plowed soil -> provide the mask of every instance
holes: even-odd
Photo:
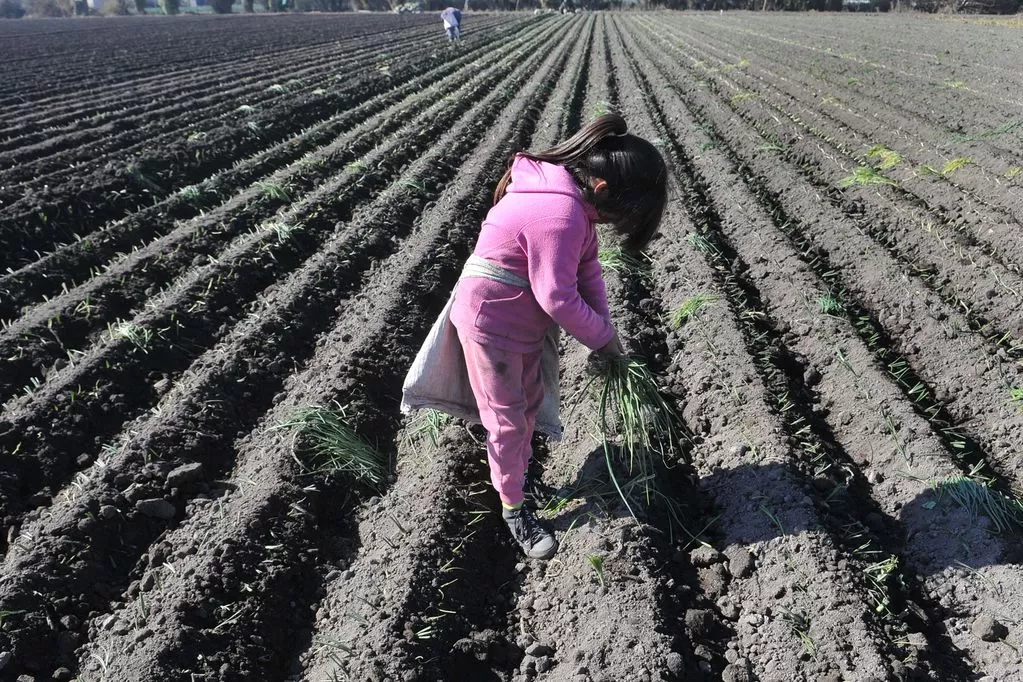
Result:
[[[1023,554],[1020,543],[1023,436],[1023,45],[1017,28],[907,16],[603,13],[548,17],[469,14],[462,44],[450,46],[435,17],[343,15],[24,22],[3,24],[0,124],[0,522],[0,680],[357,680],[742,681],[1023,680]],[[605,268],[613,315],[629,350],[654,370],[684,419],[685,445],[656,471],[661,498],[620,501],[596,438],[588,352],[571,339],[562,344],[563,441],[536,440],[534,499],[560,535],[561,550],[552,562],[525,562],[507,535],[488,479],[481,431],[454,421],[429,434],[398,411],[403,374],[454,285],[506,160],[515,149],[548,146],[609,109],[619,112],[669,160],[673,191],[661,231],[638,268]],[[294,433],[277,427],[302,407],[335,405],[390,462],[387,484],[374,492],[338,476],[309,474],[294,457]]]

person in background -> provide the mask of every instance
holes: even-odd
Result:
[[[447,7],[441,13],[441,17],[443,21],[446,33],[450,42],[457,42],[460,38],[461,11],[454,7]]]

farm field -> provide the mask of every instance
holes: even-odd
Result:
[[[461,46],[449,46],[436,16],[311,15],[0,22],[0,498],[0,680],[355,680],[744,681],[1023,680],[1023,468],[1023,42],[1018,27],[902,15],[590,13],[571,16],[469,14]],[[398,411],[403,375],[456,281],[511,151],[549,146],[597,114],[614,109],[663,150],[674,184],[662,229],[642,261],[606,260],[613,315],[629,350],[656,372],[684,420],[685,445],[658,471],[652,499],[643,480],[627,482],[635,518],[620,500],[595,433],[587,351],[562,340],[563,441],[537,444],[538,502],[558,532],[562,550],[551,562],[525,562],[507,534],[486,470],[481,431]],[[310,406],[340,406],[356,431],[388,459],[390,473],[375,489],[300,465],[301,436],[285,425]]]

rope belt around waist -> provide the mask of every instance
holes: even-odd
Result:
[[[472,278],[483,278],[503,283],[521,289],[530,290],[530,285],[529,281],[476,255],[470,255],[465,264],[459,279]]]

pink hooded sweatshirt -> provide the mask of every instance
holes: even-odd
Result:
[[[570,173],[561,166],[531,160],[520,155],[513,161],[511,181],[506,194],[487,214],[474,254],[529,281],[531,288],[526,290],[484,278],[462,278],[457,287],[450,321],[462,332],[478,343],[490,345],[514,352],[526,353],[541,350],[546,331],[553,321],[589,348],[598,349],[610,342],[615,332],[610,320],[606,291],[598,258],[595,210],[584,201],[582,193]]]

